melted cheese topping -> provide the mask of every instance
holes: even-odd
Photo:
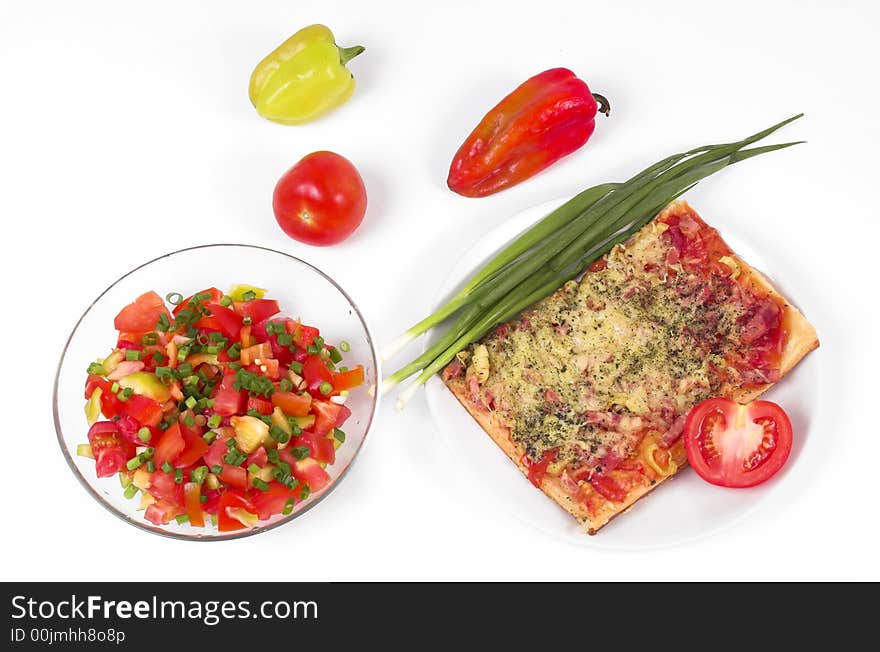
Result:
[[[727,276],[682,267],[668,238],[662,237],[667,225],[657,219],[630,240],[608,253],[606,268],[586,274],[579,283],[573,281],[479,343],[468,348],[459,359],[467,364],[467,378],[473,400],[498,412],[510,429],[512,439],[523,446],[534,461],[551,449],[560,450],[551,472],[570,467],[600,470],[604,460],[630,458],[647,432],[662,434],[674,430],[675,421],[699,401],[720,394],[721,384],[738,373],[726,363],[729,353],[739,347],[742,319],[747,309],[741,295],[744,290]]]

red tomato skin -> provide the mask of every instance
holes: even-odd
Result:
[[[255,490],[250,493],[250,498],[252,503],[257,510],[258,516],[262,521],[270,518],[274,515],[282,512],[289,499],[295,499],[298,494],[297,490],[291,490],[277,482],[271,482],[268,490],[265,491]]]
[[[342,407],[341,405],[328,401],[313,400],[312,405],[312,409],[316,416],[316,420],[312,430],[319,436],[325,436],[335,427],[338,422]]]
[[[256,299],[251,301],[233,302],[233,310],[242,317],[250,317],[254,324],[267,320],[280,312],[280,307],[278,301],[273,299]]]
[[[160,500],[148,506],[145,513],[145,518],[156,525],[161,525],[167,523],[173,518],[182,513],[182,509],[177,505]]]
[[[153,460],[157,467],[161,467],[166,462],[172,463],[184,449],[186,444],[182,435],[179,423],[174,423],[164,432],[156,445],[156,449],[154,455]]]
[[[316,399],[324,398],[324,394],[320,393],[320,386],[325,382],[332,383],[332,374],[322,359],[317,355],[308,355],[303,364],[303,370],[302,375],[307,384],[307,389]]]
[[[256,515],[257,510],[251,502],[240,492],[236,490],[228,490],[220,495],[217,513],[219,531],[231,531],[245,528],[245,526],[236,519],[228,515],[227,508],[240,508]]]
[[[735,402],[725,398],[711,398],[698,404],[689,412],[684,428],[684,440],[689,463],[701,478],[715,485],[733,488],[748,488],[763,483],[778,472],[788,459],[791,450],[793,439],[791,423],[785,411],[776,403],[760,400],[741,406]],[[730,465],[716,464],[706,460],[700,442],[703,427],[707,419],[713,415],[723,418],[727,427],[735,423],[739,409],[745,410],[746,418],[751,421],[768,420],[773,424],[775,434],[773,452],[754,468],[733,473],[728,472]]]
[[[169,315],[162,298],[151,290],[140,296],[132,303],[123,308],[114,320],[114,327],[119,331],[138,333],[143,333],[153,331],[159,319],[162,314]]]
[[[222,333],[229,339],[234,340],[238,337],[242,324],[242,317],[235,312],[225,307],[218,303],[206,303],[205,307],[212,313],[212,317],[216,320]]]
[[[246,391],[234,390],[235,372],[227,372],[224,375],[220,384],[213,397],[215,400],[213,411],[222,416],[231,416],[241,412],[246,399]]]
[[[327,151],[320,151],[307,155],[283,175],[276,186],[273,196],[273,209],[278,224],[287,235],[294,239],[311,245],[324,246],[339,243],[351,235],[361,223],[366,212],[367,200],[366,190],[362,178],[352,163],[340,155]]]

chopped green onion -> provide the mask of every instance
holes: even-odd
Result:
[[[257,297],[256,293],[252,290],[246,290],[242,295],[242,301],[247,302],[253,301]]]
[[[221,474],[223,470],[223,466],[218,464],[216,464],[211,467],[211,472],[216,475],[217,475]]]
[[[350,343],[344,340],[339,342],[339,349],[343,352],[349,352],[350,350]]]
[[[111,392],[116,395],[119,391],[120,387],[118,383],[114,382],[111,386]]]
[[[193,368],[191,363],[183,363],[178,366],[177,370],[177,374],[178,378],[182,378],[187,377],[192,375]]]
[[[328,382],[324,380],[319,387],[320,393],[326,396],[331,394],[333,390],[333,386]]]
[[[143,335],[142,340],[142,344],[150,346],[157,344],[158,340],[158,334],[154,332],[150,332]]]
[[[303,460],[310,456],[310,451],[309,447],[305,446],[296,446],[291,449],[291,454],[298,460]]]
[[[139,455],[145,460],[152,459],[155,453],[156,448],[151,446],[144,449],[144,451]]]
[[[204,481],[207,476],[209,472],[209,468],[204,465],[197,467],[190,472],[190,477],[191,481],[200,484]]]
[[[183,420],[184,424],[190,428],[194,427],[195,423],[194,415],[188,410],[184,415]]]
[[[293,388],[293,384],[290,380],[286,378],[281,378],[279,385],[279,390],[284,393],[291,392]]]
[[[345,372],[346,372],[349,370],[347,366],[340,366],[338,370],[340,373]]]
[[[141,441],[146,442],[150,441],[152,434],[148,427],[143,427],[138,430],[137,435]]]
[[[279,461],[279,454],[277,450],[273,448],[266,449],[268,461],[274,464]]]
[[[219,427],[222,422],[222,416],[218,414],[214,414],[209,417],[207,422],[207,426],[212,429]],[[216,433],[206,433],[204,437],[209,444],[216,437]],[[208,435],[212,435],[211,436],[210,440],[207,439]]]
[[[125,361],[139,361],[141,358],[141,351],[133,349],[127,349],[125,352]]]
[[[304,501],[308,499],[310,495],[310,489],[309,485],[306,484],[302,486],[300,493],[300,501]]]
[[[91,375],[105,376],[107,373],[104,367],[101,363],[93,362],[88,365],[87,372],[90,376]]]
[[[131,499],[136,495],[138,491],[138,487],[131,483],[125,490],[123,495],[127,499]]]
[[[152,356],[154,362],[158,363],[164,361],[165,357],[160,351],[156,350],[157,351],[153,351]]]
[[[307,353],[314,355],[318,354],[319,348],[314,345],[309,345],[306,350],[307,350]]]
[[[232,437],[231,437],[225,441],[225,445],[230,449],[234,448],[236,444],[236,440]]]
[[[252,474],[256,475],[260,473],[261,469],[259,466],[254,463],[251,463],[247,468],[248,472]]]
[[[282,444],[288,443],[290,436],[285,430],[278,426],[274,424],[270,426],[270,436],[276,441]]]
[[[134,393],[132,388],[126,387],[121,391],[117,394],[117,398],[121,401],[127,401]]]
[[[184,299],[183,295],[178,292],[171,292],[166,295],[166,301],[172,305],[176,306],[181,304]]]
[[[290,362],[289,368],[293,371],[298,374],[302,374],[303,370],[303,364],[296,361]]]
[[[174,479],[175,483],[179,484],[183,483],[183,478],[184,480],[182,469],[178,468],[177,467],[174,471]]]
[[[132,471],[138,468],[145,462],[142,458],[138,455],[127,461],[126,465],[127,469]]]
[[[203,494],[199,496],[199,499],[201,503],[206,503],[208,500],[208,496]]]
[[[161,380],[173,380],[175,377],[174,371],[171,367],[167,366],[157,366],[155,370],[155,375]]]
[[[292,497],[286,501],[286,502],[282,510],[282,515],[289,515],[293,510],[295,505],[295,501]]]
[[[209,292],[201,292],[196,294],[193,298],[193,302],[197,304],[201,304],[208,300],[212,298],[212,294]]]
[[[333,433],[334,438],[341,443],[344,443],[346,439],[346,433],[338,428],[334,428]]]
[[[247,459],[247,455],[237,449],[233,448],[222,458],[227,463],[233,466],[239,466]]]
[[[181,524],[189,522],[189,516],[186,514],[183,514],[176,516],[175,519],[178,524]]]
[[[146,470],[151,473],[155,472],[155,464],[153,460],[149,460],[146,464]]]
[[[324,339],[320,336],[316,336],[313,341],[314,346],[315,346],[319,349],[323,348],[325,343]]]
[[[248,326],[252,325],[253,321],[251,317],[250,316],[246,316],[242,319],[242,323],[244,326]]]
[[[167,332],[171,329],[171,323],[166,313],[163,312],[160,316],[156,326],[157,330]]]
[[[170,473],[173,472],[174,468],[168,461],[166,461],[161,465],[160,469],[166,473]]]
[[[271,485],[258,477],[254,477],[252,481],[253,486],[258,489],[262,491],[267,491]]]
[[[338,363],[342,361],[343,357],[339,350],[335,348],[329,350],[329,354],[330,358],[334,363]]]
[[[187,346],[183,346],[179,348],[177,355],[177,360],[182,363],[188,356],[190,352],[191,347]]]
[[[220,304],[225,307],[228,307],[232,305],[233,301],[231,297],[227,295],[223,295],[220,300]]]
[[[236,360],[240,358],[241,346],[240,342],[237,342],[231,346],[227,350],[227,354],[231,359]]]
[[[299,435],[302,431],[300,426],[295,417],[289,417],[288,420],[289,425],[292,431],[293,435]]]
[[[196,405],[198,401],[193,396],[189,396],[185,401],[186,406],[190,409],[193,409]]]

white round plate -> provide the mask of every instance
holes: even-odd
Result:
[[[634,505],[629,512],[618,517],[594,536],[586,535],[571,516],[533,486],[464,409],[436,375],[427,383],[427,399],[431,413],[439,430],[449,444],[475,495],[483,495],[490,510],[505,510],[530,525],[578,545],[629,550],[657,548],[678,544],[716,532],[740,520],[793,475],[802,480],[806,474],[790,472],[797,464],[811,430],[816,430],[819,390],[819,356],[814,352],[805,359],[777,386],[763,396],[785,407],[791,419],[795,433],[795,443],[788,464],[776,477],[756,488],[735,490],[717,487],[704,482],[688,467]],[[517,235],[565,201],[554,200],[519,213],[483,237],[464,255],[443,284],[437,303],[437,307],[464,283],[470,275]],[[719,230],[732,249],[751,265],[766,273],[779,290],[796,304],[798,297],[806,301],[807,288],[792,289],[794,275],[767,263],[769,259],[740,239],[711,215],[708,223]],[[440,335],[440,331],[429,333],[429,345]]]

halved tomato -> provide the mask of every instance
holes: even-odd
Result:
[[[750,487],[764,482],[776,473],[786,462],[792,448],[792,427],[787,415],[779,405],[768,401],[756,401],[742,405],[725,398],[714,398],[698,403],[689,414],[684,427],[685,444],[689,462],[700,476],[707,481],[720,486],[740,488]]]
[[[134,447],[128,442],[124,441],[118,431],[117,425],[111,421],[98,421],[92,425],[87,435],[96,465],[96,476],[101,477],[108,477],[124,469],[127,461],[134,454]]]

